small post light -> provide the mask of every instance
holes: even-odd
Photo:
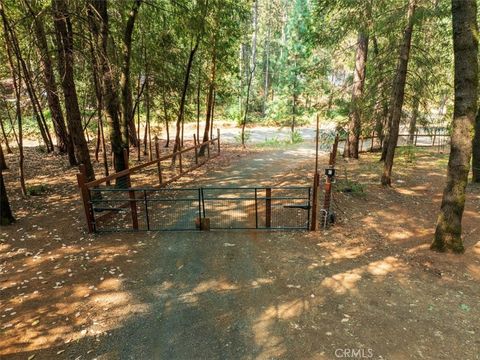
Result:
[[[335,169],[333,168],[326,168],[325,171],[325,176],[326,176],[330,179],[332,179],[335,175]]]

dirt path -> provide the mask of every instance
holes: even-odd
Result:
[[[232,231],[228,232],[215,231],[208,233],[159,233],[154,236],[155,251],[149,258],[150,271],[146,272],[143,286],[129,289],[142,302],[151,302],[152,310],[147,316],[130,320],[114,338],[115,342],[109,345],[111,358],[154,359],[212,359],[265,358],[275,355],[278,339],[266,337],[265,325],[257,320],[285,290],[273,285],[272,271],[264,267],[259,259],[265,256],[266,251],[258,246],[262,243],[270,243],[280,235],[263,232]],[[283,177],[301,163],[311,163],[314,153],[311,143],[305,143],[282,151],[269,152],[242,159],[225,168],[213,170],[200,181],[195,181],[195,186],[246,186],[267,184],[278,185],[288,184],[289,179]],[[306,175],[304,182],[296,185],[306,185],[308,180]]]

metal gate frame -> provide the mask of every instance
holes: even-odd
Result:
[[[88,205],[92,221],[91,226],[94,232],[162,231],[192,231],[206,229],[203,225],[206,219],[209,224],[208,229],[235,230],[309,230],[311,223],[312,197],[311,187],[211,187],[189,188],[123,188],[99,187],[90,189]],[[101,223],[110,221],[120,221],[120,225],[105,229]],[[232,211],[247,219],[246,224],[231,215]],[[228,206],[229,210],[220,210],[221,206],[225,207],[224,203],[233,204]],[[287,192],[282,196],[275,196],[275,192]],[[301,195],[293,196],[288,193],[300,192]],[[236,226],[228,226],[228,219],[233,225],[236,221]],[[223,216],[222,211],[231,214]],[[296,209],[296,217],[291,216]],[[154,206],[160,207],[158,213]],[[218,221],[219,217],[227,221]],[[160,221],[155,221],[158,214]],[[225,194],[235,195],[230,197]]]

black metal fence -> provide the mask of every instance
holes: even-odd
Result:
[[[306,230],[310,229],[311,187],[212,187],[187,189],[161,188],[131,188],[123,189],[108,187],[90,188],[90,203],[94,232],[149,231],[200,230],[201,224],[207,223],[209,229],[247,229]]]

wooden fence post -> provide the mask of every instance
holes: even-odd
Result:
[[[327,175],[325,183],[325,195],[323,207],[324,212],[324,217],[322,220],[324,227],[326,223],[327,223],[329,214],[330,214],[330,204],[332,185],[329,177]]]
[[[198,164],[198,154],[197,141],[196,136],[197,135],[193,134],[194,142],[195,159],[195,163]]]
[[[272,189],[270,188],[266,188],[266,227],[269,228],[271,227],[271,215],[272,211],[271,200],[271,193]]]
[[[138,218],[136,201],[135,192],[134,190],[129,190],[128,193],[129,193],[131,212],[132,222],[132,226],[134,230],[138,230]],[[129,170],[129,160],[128,153],[127,149],[124,149],[123,156],[124,154],[125,168]],[[131,176],[130,172],[129,172],[126,178],[127,178],[127,188],[131,189]]]
[[[418,134],[418,130],[417,128],[415,135],[415,139],[414,146],[417,146]]]
[[[155,148],[157,163],[157,169],[159,181],[159,185],[161,186],[163,181],[162,176],[161,161],[159,160],[160,158],[160,154],[158,137],[156,135],[155,138]]]
[[[221,129],[217,128],[217,134],[218,150],[218,154],[220,154],[221,147],[220,146],[220,130]]]
[[[317,171],[314,175],[313,188],[312,202],[311,213],[311,219],[310,230],[312,231],[316,231],[317,229],[317,213],[318,193],[319,175]]]
[[[88,188],[85,184],[86,184],[86,177],[84,173],[81,168],[83,164],[80,167],[80,173],[77,174],[77,180],[81,195],[82,200],[87,224],[88,232],[93,233],[95,229],[94,226],[94,220],[92,212],[90,192]]]

